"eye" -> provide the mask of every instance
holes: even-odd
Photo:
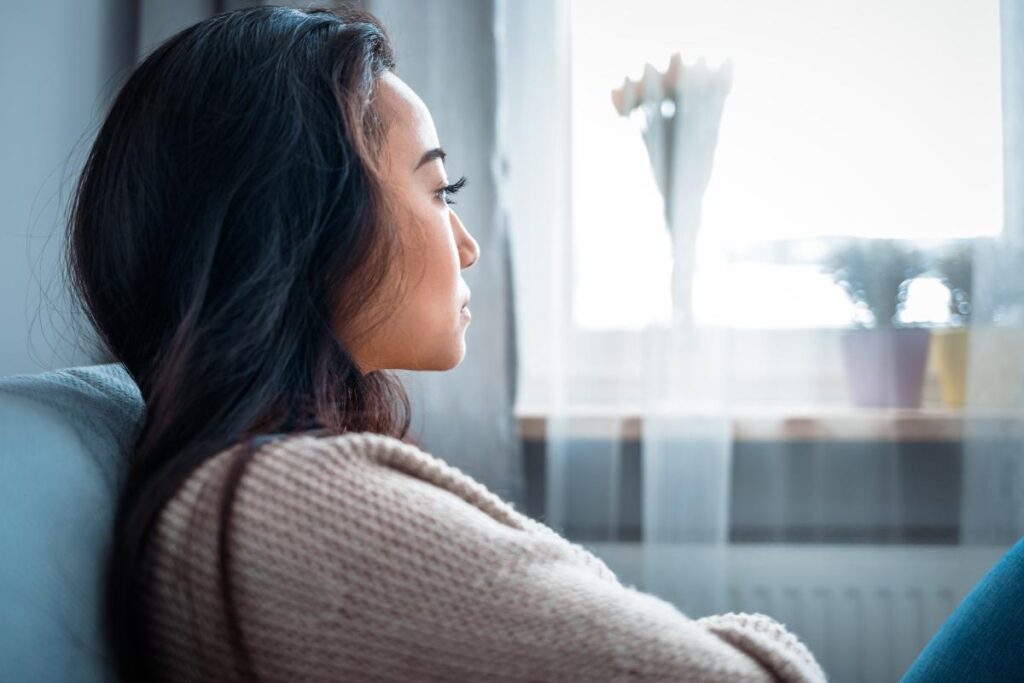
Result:
[[[437,191],[434,195],[449,205],[457,203],[448,196],[453,195],[463,188],[467,182],[466,176],[464,176],[454,183],[446,185]]]

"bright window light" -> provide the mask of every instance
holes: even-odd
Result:
[[[999,13],[998,0],[846,0],[664,0],[588,0],[572,3],[574,321],[584,328],[629,328],[668,317],[671,243],[637,123],[616,115],[609,92],[626,78],[639,79],[645,61],[664,71],[671,54],[679,50],[686,65],[703,56],[713,68],[728,59],[733,63],[733,87],[726,100],[712,178],[704,199],[695,309],[698,322],[719,322],[754,327],[846,325],[852,312],[820,270],[794,266],[740,266],[721,256],[762,241],[835,235],[935,240],[999,234],[1002,223],[1002,156]],[[929,302],[917,311],[938,308]]]

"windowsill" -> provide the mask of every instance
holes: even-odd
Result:
[[[968,434],[972,438],[1015,436],[1024,440],[1024,409],[961,409],[930,407],[918,409],[873,409],[837,406],[831,407],[740,408],[730,411],[725,417],[731,424],[734,441],[864,441],[887,442],[959,442]],[[642,410],[625,407],[582,406],[559,412],[560,420],[566,420],[557,427],[561,433],[584,438],[611,438],[621,440],[640,440],[643,432]],[[547,437],[549,416],[539,409],[524,406],[516,414],[520,437],[525,440],[543,440]]]

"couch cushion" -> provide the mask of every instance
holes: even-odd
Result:
[[[0,378],[0,592],[0,671],[12,681],[107,681],[114,680],[106,663],[100,629],[100,578],[122,467],[145,407],[135,384],[121,364],[105,364]]]

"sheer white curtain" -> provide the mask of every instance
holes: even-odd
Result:
[[[728,408],[728,328],[695,327],[692,312],[695,253],[702,196],[711,171],[718,124],[731,82],[729,67],[711,69],[705,63],[677,65],[665,76],[650,66],[642,83],[625,84],[615,103],[633,121],[637,137],[644,139],[653,171],[665,200],[665,218],[676,258],[672,279],[673,313],[671,320],[646,327],[636,352],[642,369],[635,415],[614,409],[603,417],[594,414],[595,401],[580,390],[571,370],[574,356],[596,353],[574,330],[571,307],[573,158],[570,122],[570,3],[535,1],[502,4],[506,50],[515,51],[516,60],[506,62],[502,85],[503,138],[505,142],[521,337],[520,379],[542,377],[546,380],[532,398],[544,410],[546,469],[545,522],[564,533],[591,539],[618,540],[619,496],[625,461],[623,437],[628,421],[640,427],[642,486],[643,569],[624,577],[675,603],[691,614],[719,612],[724,606],[724,545],[727,541],[732,431]],[[602,202],[585,188],[577,188],[584,201]]]
[[[1024,530],[1024,256],[1019,246],[1024,240],[1024,22],[1020,1],[946,3],[841,3],[781,2],[757,4],[758,17],[738,19],[718,3],[635,3],[630,16],[586,4],[599,36],[572,36],[573,7],[567,0],[499,3],[505,33],[500,112],[518,304],[521,410],[545,418],[546,481],[544,522],[599,551],[624,578],[696,615],[729,610],[763,611],[784,621],[809,643],[835,681],[896,680],[967,591]],[[860,406],[852,398],[841,345],[854,307],[819,270],[840,237],[897,238],[924,249],[924,278],[904,284],[914,292],[938,275],[931,258],[949,237],[972,244],[971,314],[966,329],[965,399],[959,404],[939,391],[950,379],[935,326],[920,407]],[[619,198],[576,182],[599,158],[579,147],[612,148],[616,143],[574,131],[574,38],[610,52],[609,35],[635,46],[656,33],[665,42],[717,44],[738,51],[734,83],[728,67],[700,65],[701,49],[684,49],[673,80],[663,78],[664,61],[636,78],[638,107],[627,120],[655,192]],[[670,319],[625,333],[587,334],[572,319],[590,224],[622,202],[639,212],[661,201],[670,254],[649,251],[651,270],[663,255],[674,270],[662,285],[672,303]],[[642,544],[620,535],[626,500],[621,497],[635,459],[641,463]],[[770,329],[774,310],[753,311],[750,301],[809,310],[790,328]],[[642,59],[602,87],[592,111],[626,105],[608,96],[624,76],[639,73]],[[713,254],[716,232],[745,230],[731,261]],[[612,233],[625,260],[642,228],[626,220]],[[708,282],[721,287],[712,316],[700,316],[700,287]],[[758,290],[727,291],[739,269],[754,273]],[[682,4],[697,19],[671,28],[665,17]],[[586,282],[620,282],[622,275],[610,265]],[[701,268],[716,256],[720,278],[701,281]],[[728,315],[737,310],[753,318],[731,328]],[[995,41],[1002,24],[1002,74]],[[1003,167],[995,159],[1001,122]],[[757,243],[761,228],[777,240]],[[847,30],[878,24],[878,33]]]
[[[616,450],[598,452],[569,438],[574,424],[570,411],[568,390],[565,381],[571,324],[571,275],[566,268],[571,241],[571,159],[569,109],[569,3],[565,0],[498,1],[499,33],[499,126],[499,161],[504,172],[506,205],[511,227],[517,327],[520,331],[518,377],[520,387],[525,378],[549,377],[539,402],[547,412],[543,438],[547,464],[543,522],[565,533],[570,504],[570,465],[576,464],[576,491],[585,495],[596,488],[602,496],[608,488],[591,486],[593,480],[579,476],[579,469],[614,472],[618,463]]]
[[[961,518],[961,542],[966,546],[1008,546],[1024,535],[1024,400],[1024,8],[1020,0],[1001,1],[1003,137],[1003,230],[997,238],[979,242],[974,250],[973,278],[974,308],[966,341],[967,368]]]
[[[646,589],[667,598],[692,615],[700,616],[725,611],[725,554],[729,528],[730,475],[733,445],[728,382],[730,329],[694,324],[693,299],[703,197],[711,174],[722,113],[731,84],[731,65],[710,69],[703,59],[685,65],[677,52],[664,72],[647,63],[640,81],[627,80],[612,95],[620,114],[632,118],[644,143],[663,203],[673,256],[671,276],[672,314],[667,322],[653,323],[641,332],[645,343],[643,395],[640,438],[644,478],[643,497],[644,578]]]

